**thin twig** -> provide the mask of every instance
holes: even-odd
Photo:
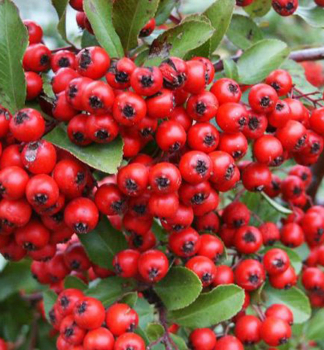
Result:
[[[164,338],[164,339],[166,350],[179,350],[177,346],[172,339],[169,332],[167,323],[166,314],[166,309],[163,307],[162,306],[159,310],[159,318],[162,325],[165,331]]]

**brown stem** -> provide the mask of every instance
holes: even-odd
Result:
[[[51,50],[51,53],[55,53],[62,50],[65,50],[78,52],[79,50],[72,46],[67,46],[59,48],[58,48]]]
[[[180,19],[172,15],[170,15],[169,18],[174,24],[178,24],[182,21]]]
[[[166,314],[166,309],[162,306],[159,310],[159,318],[161,323],[163,327],[165,332],[164,337],[164,341],[166,349],[167,350],[179,350],[178,348],[172,339],[169,332],[167,323]]]
[[[289,56],[289,58],[297,62],[323,60],[324,58],[324,47],[320,47],[318,48],[314,48],[301,50],[293,51]],[[221,60],[214,64],[215,71],[222,71],[224,68],[223,61]],[[240,56],[241,55],[237,55],[230,58],[236,62],[237,62]]]
[[[312,171],[312,181],[308,189],[308,194],[312,199],[314,201],[318,190],[321,184],[322,180],[324,176],[324,151],[319,158],[319,160],[313,165],[311,169]]]

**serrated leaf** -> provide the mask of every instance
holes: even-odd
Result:
[[[294,323],[299,324],[306,322],[310,318],[311,312],[311,307],[309,301],[307,297],[299,288],[293,287],[288,290],[274,289],[270,285],[266,285],[264,289],[264,293],[265,301],[267,307],[273,304],[283,304],[287,306],[292,312],[294,316]]]
[[[96,298],[102,302],[105,307],[110,305],[123,296],[123,294],[129,293],[134,287],[134,281],[126,280],[119,277],[113,277],[109,277],[99,282],[93,286],[88,289],[85,293],[88,296]]]
[[[280,40],[270,39],[265,39],[256,43],[246,50],[239,59],[237,64],[239,75],[239,82],[245,84],[254,84],[260,82],[272,71],[279,67],[289,55],[289,50],[286,44]]]
[[[122,303],[124,303],[128,305],[133,308],[134,308],[138,299],[138,293],[136,292],[132,292],[124,295],[122,299],[119,301]]]
[[[95,143],[85,147],[80,147],[72,143],[67,136],[66,125],[60,124],[43,138],[49,141],[58,147],[64,149],[75,156],[78,159],[92,167],[108,174],[115,174],[122,161],[123,151],[123,143],[120,137],[119,137],[109,144],[95,144]]]
[[[50,322],[49,315],[49,313],[53,307],[57,299],[57,296],[55,292],[51,290],[48,290],[43,293],[43,297],[44,307],[46,319]]]
[[[160,0],[157,11],[156,12],[155,18],[156,22],[156,25],[162,25],[167,20],[171,13],[173,9],[179,2],[179,0]]]
[[[231,318],[240,311],[244,302],[244,290],[235,285],[222,285],[217,287],[210,292],[201,294],[195,302],[183,309],[172,311],[168,313],[168,318],[170,321],[186,327],[195,328],[209,327],[216,324]]]
[[[139,327],[142,329],[146,329],[146,328],[148,324],[153,322],[154,320],[154,312],[155,310],[153,305],[149,304],[147,300],[144,298],[139,298],[134,308],[134,310],[138,313],[139,319]]]
[[[170,334],[171,338],[174,342],[178,348],[178,350],[187,350],[188,348],[187,344],[186,343],[183,338],[175,334]]]
[[[54,7],[57,13],[59,20],[57,27],[58,31],[63,39],[64,40],[69,43],[72,43],[68,40],[66,30],[66,16],[67,6],[69,2],[69,0],[51,0],[52,4]]]
[[[14,3],[10,0],[1,0],[0,3],[0,103],[12,113],[14,113],[24,106],[26,95],[26,86],[22,62],[23,56],[28,44],[28,36],[26,28],[19,16],[18,10]]]
[[[161,337],[162,337],[164,333],[164,329],[162,325],[157,323],[149,323],[146,328],[145,331],[146,334],[150,342],[156,341],[157,340]]]
[[[81,279],[75,276],[71,275],[70,275],[66,277],[64,281],[64,288],[67,289],[69,288],[78,289],[82,291],[86,290],[88,287]]]
[[[43,90],[47,97],[54,100],[55,99],[55,95],[53,91],[51,81],[51,77],[47,74],[42,74],[43,86]]]
[[[214,52],[220,43],[226,32],[230,24],[235,5],[235,0],[218,0],[212,4],[203,14],[210,20],[211,24],[215,29],[214,33],[210,40],[210,56]]]
[[[252,18],[257,17],[262,17],[264,16],[270,11],[271,7],[271,0],[254,0],[252,4],[243,8]]]
[[[125,53],[137,46],[137,41],[140,31],[152,17],[154,17],[156,11],[158,6],[159,0],[119,0],[114,2],[113,7],[113,22],[117,32],[121,40]]]
[[[124,236],[121,232],[112,227],[109,220],[104,216],[95,229],[89,233],[85,235],[80,235],[79,238],[85,249],[91,261],[96,264],[100,266],[108,269],[112,269],[112,261],[115,254],[122,250],[127,249],[128,245]]]
[[[110,56],[115,57],[123,57],[124,53],[121,41],[117,34],[112,22],[112,0],[84,0],[83,2],[84,10],[90,22],[96,37],[101,46],[108,52]]]
[[[170,269],[166,277],[155,285],[154,289],[168,310],[174,310],[181,309],[189,305],[196,300],[200,293],[202,289],[202,285],[197,275],[188,269],[184,267],[175,267]]]
[[[306,325],[305,334],[306,338],[311,341],[316,341],[323,340],[324,338],[323,330],[324,326],[324,309],[319,309],[309,321]]]
[[[225,76],[231,79],[236,80],[238,79],[238,71],[236,63],[231,59],[224,59],[223,61]]]
[[[316,6],[307,7],[299,6],[298,7],[295,13],[297,15],[307,22],[310,26],[318,28],[324,28],[324,8],[319,6],[314,5]]]
[[[95,36],[90,33],[86,30],[84,30],[81,39],[81,47],[84,48],[91,46],[98,46],[99,44]]]
[[[292,249],[280,244],[276,244],[270,247],[267,247],[260,252],[262,254],[263,254],[272,249],[277,248],[284,250],[287,254],[289,256],[290,262],[296,273],[297,274],[299,274],[302,268],[302,261],[297,252],[296,253],[294,249]]]
[[[237,14],[234,14],[228,30],[227,35],[228,39],[236,46],[244,50],[248,49],[251,45],[263,39],[263,34],[261,30],[253,20],[249,17]]]
[[[170,56],[174,56],[182,58],[190,51],[200,46],[208,40],[213,35],[214,31],[213,27],[203,20],[199,20],[196,18],[191,20],[187,20],[176,26],[166,31],[153,41],[148,59],[145,63],[145,65],[158,65],[165,59]]]
[[[292,213],[292,210],[289,209],[283,206],[268,196],[266,193],[262,192],[261,191],[261,195],[265,198],[267,202],[279,212],[283,214],[288,215]]]

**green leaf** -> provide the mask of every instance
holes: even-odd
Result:
[[[187,344],[186,343],[183,338],[179,336],[174,334],[170,334],[171,338],[177,346],[179,350],[187,350],[188,348]]]
[[[284,207],[280,204],[268,196],[266,193],[262,192],[261,191],[261,195],[265,198],[267,202],[279,212],[283,214],[288,215],[292,213],[293,212],[289,209],[285,207]]]
[[[122,299],[119,301],[122,303],[124,303],[128,305],[133,308],[136,304],[138,299],[138,293],[136,292],[132,292],[124,295]]]
[[[43,297],[44,305],[45,315],[48,321],[50,321],[49,317],[49,313],[53,307],[57,299],[57,297],[56,293],[52,290],[49,289],[43,293]]]
[[[2,301],[11,295],[23,289],[27,293],[31,292],[40,287],[36,280],[32,276],[30,270],[30,262],[25,260],[22,261],[13,263],[11,262],[6,265],[4,269],[0,274],[0,301]]]
[[[268,74],[279,67],[289,55],[289,50],[286,44],[280,40],[270,39],[265,39],[258,42],[245,51],[238,61],[239,82],[245,84],[255,84],[265,79]]]
[[[28,36],[26,28],[19,16],[18,10],[14,3],[10,0],[0,0],[0,103],[12,113],[14,113],[24,106],[26,95],[26,86],[22,62],[23,56],[28,44]]]
[[[231,21],[230,26],[227,32],[227,36],[230,41],[236,46],[244,50],[248,49],[252,45],[257,42],[263,39],[263,34],[261,30],[253,20],[249,17],[237,14],[234,14]]]
[[[42,74],[43,86],[43,90],[47,97],[54,100],[55,99],[55,95],[53,91],[51,81],[51,77],[47,74]]]
[[[270,285],[266,285],[264,289],[264,295],[267,307],[273,304],[283,304],[287,306],[292,312],[294,316],[294,323],[298,324],[306,322],[310,318],[311,314],[311,309],[309,301],[307,297],[299,288],[293,287],[288,290],[273,289]]]
[[[101,46],[108,52],[110,56],[115,57],[123,57],[124,54],[121,42],[116,32],[112,22],[112,4],[111,0],[84,0],[83,2],[84,10],[90,22],[96,37]]]
[[[134,308],[134,310],[138,313],[139,319],[139,327],[142,329],[146,329],[146,328],[149,323],[153,323],[154,319],[154,306],[148,303],[148,301],[144,298],[139,298]]]
[[[181,309],[189,305],[195,301],[199,295],[202,289],[202,285],[197,275],[188,269],[184,267],[175,267],[170,269],[166,277],[155,285],[154,289],[168,310],[174,310]]]
[[[67,6],[69,2],[69,0],[51,0],[54,7],[58,15],[59,21],[57,27],[58,31],[63,39],[64,40],[69,43],[71,43],[70,42],[67,37],[66,28],[66,16]]]
[[[173,9],[179,2],[178,0],[160,0],[158,8],[155,15],[156,25],[163,25],[170,15]]]
[[[305,75],[305,71],[304,67],[300,64],[290,59],[289,59],[284,62],[284,64],[279,68],[281,68],[288,71],[291,76],[293,80],[294,86],[305,94],[309,93],[313,93],[319,89],[313,85],[306,80]],[[319,94],[314,94],[314,99],[322,98],[321,97],[321,93],[317,93]]]
[[[257,17],[262,17],[264,16],[270,11],[271,7],[271,0],[254,0],[254,2],[250,5],[246,7],[243,8],[252,18]]]
[[[280,244],[276,244],[270,247],[267,247],[260,252],[262,254],[263,254],[272,249],[277,248],[284,250],[287,254],[289,256],[290,262],[292,266],[295,270],[296,274],[299,274],[302,268],[302,261],[300,257],[296,251],[292,249]]]
[[[120,137],[108,144],[95,144],[95,143],[85,147],[80,147],[72,143],[67,136],[66,125],[60,124],[43,138],[49,141],[58,147],[64,149],[75,156],[78,159],[92,167],[106,173],[115,174],[122,161],[123,151],[123,143]]]
[[[324,28],[324,8],[319,6],[314,5],[316,6],[308,7],[298,6],[297,11],[294,13],[306,21],[310,26],[318,28]]]
[[[150,342],[156,341],[157,340],[161,337],[162,337],[164,333],[164,329],[161,324],[155,323],[149,323],[147,326],[145,331],[148,337]]]
[[[196,18],[195,19],[187,20],[176,26],[166,31],[153,41],[148,59],[145,63],[145,65],[158,65],[165,59],[170,56],[174,56],[182,58],[190,51],[204,44],[214,33],[214,28],[203,20]]]
[[[70,275],[66,277],[64,283],[64,288],[66,289],[70,288],[74,289],[78,289],[82,291],[86,290],[88,287],[80,278]]]
[[[235,0],[218,0],[212,4],[203,14],[210,20],[211,24],[215,30],[215,31],[210,40],[210,55],[216,50],[223,38],[230,24],[235,5]]]
[[[156,11],[158,6],[159,0],[119,0],[114,2],[113,7],[113,22],[117,32],[121,40],[125,53],[137,46],[137,41],[140,31],[152,17],[154,17]]]
[[[84,30],[81,39],[81,47],[84,48],[91,46],[99,46],[99,44],[95,36],[90,33],[86,30]]]
[[[240,311],[244,302],[244,291],[239,287],[235,285],[222,285],[217,287],[210,292],[201,294],[195,302],[183,309],[172,311],[168,314],[169,320],[185,327],[196,328],[209,327],[213,325],[229,319],[235,315],[236,313]]]
[[[131,281],[123,279],[119,277],[109,277],[105,279],[100,281],[93,286],[92,286],[84,293],[88,296],[96,298],[102,302],[105,307],[110,305],[123,296],[123,294],[128,293],[134,288],[134,283]]]
[[[323,340],[324,338],[323,330],[324,328],[324,309],[319,309],[314,315],[307,324],[306,326],[305,333],[306,338],[311,341],[316,341]]]
[[[122,250],[127,249],[128,245],[124,236],[123,233],[113,228],[109,221],[106,217],[103,217],[95,229],[89,233],[85,235],[80,235],[79,238],[85,248],[88,255],[91,261],[99,266],[104,267],[108,269],[112,269],[112,261],[115,254]]]
[[[236,63],[231,59],[224,59],[223,61],[225,76],[232,79],[237,80],[238,78],[238,69]]]

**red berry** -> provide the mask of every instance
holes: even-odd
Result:
[[[51,51],[44,45],[40,43],[36,43],[27,47],[23,59],[23,64],[24,70],[28,71],[32,71],[37,73],[46,71],[50,67]]]
[[[79,73],[83,76],[93,79],[100,79],[106,74],[108,69],[110,65],[110,57],[103,48],[96,46],[88,47],[80,51],[76,57],[77,63],[77,69]]]
[[[138,335],[134,333],[125,333],[118,337],[115,343],[114,350],[126,350],[130,349],[139,350],[145,350],[146,346],[144,340]]]
[[[221,129],[225,132],[237,132],[243,130],[244,126],[248,123],[248,113],[246,109],[243,105],[237,103],[229,102],[221,105],[217,112],[216,119],[217,123]]]
[[[153,283],[157,282],[164,278],[168,271],[169,265],[168,259],[164,253],[160,251],[156,250],[149,250],[143,253],[142,253],[138,261],[138,270],[141,276],[146,282]]]
[[[138,325],[139,319],[137,312],[130,307],[126,304],[120,303],[116,303],[108,308],[105,319],[107,327],[111,331],[114,336],[119,336],[127,332],[132,332],[136,329]]]
[[[139,34],[139,37],[146,37],[148,36],[154,31],[156,24],[155,18],[151,18],[141,30]]]
[[[98,300],[94,298],[90,297],[84,297],[77,302],[74,307],[73,314],[74,319],[76,324],[83,329],[89,330],[99,328],[103,323],[105,319],[105,309],[102,303]]]
[[[196,329],[190,334],[189,339],[192,349],[197,350],[214,350],[216,343],[216,336],[214,332],[211,329],[207,328],[198,328],[200,329]]]
[[[132,73],[130,80],[131,86],[134,91],[139,95],[147,96],[151,96],[157,93],[162,89],[163,83],[163,77],[161,72],[158,67],[136,67]]]
[[[293,314],[291,310],[286,306],[283,304],[273,304],[269,307],[268,307],[265,313],[265,316],[268,317],[275,317],[281,319],[285,321],[290,325],[294,324],[293,323]]]
[[[260,113],[268,113],[273,111],[276,105],[278,98],[278,96],[275,89],[270,86],[266,84],[257,84],[252,87],[249,94],[249,103],[252,109],[257,112]]]
[[[298,6],[298,0],[272,0],[272,6],[275,11],[281,16],[289,16],[291,15],[297,10]]]
[[[83,348],[81,349],[88,350],[113,350],[114,348],[114,342],[115,344],[114,338],[112,334],[108,329],[101,327],[90,331],[89,330],[85,337],[83,343]]]
[[[260,333],[262,339],[267,345],[272,346],[277,346],[285,344],[291,336],[291,328],[288,323],[281,319],[276,317],[267,317],[263,322],[261,326]]]
[[[24,20],[23,22],[27,29],[29,38],[29,42],[30,46],[32,44],[40,43],[42,40],[43,35],[43,31],[40,25],[39,25],[35,22],[31,20]]]
[[[27,92],[26,100],[32,100],[39,96],[41,92],[43,87],[43,83],[42,79],[37,73],[33,72],[25,72],[26,88],[27,89],[26,94]]]
[[[179,58],[175,57],[170,57],[161,63],[159,67],[163,77],[163,83],[164,87],[172,90],[182,88],[186,81],[187,77],[187,65],[185,61]]]
[[[260,334],[260,330],[262,325],[262,323],[256,316],[250,315],[245,315],[247,316],[242,316],[236,323],[234,332],[236,337],[246,346],[250,346],[257,343],[261,340]]]
[[[231,335],[226,335],[228,336],[224,336],[217,341],[216,345],[215,350],[244,350],[244,348],[241,342],[235,337]]]
[[[138,272],[138,260],[141,254],[137,251],[132,249],[126,249],[116,254],[113,260],[113,266],[116,273],[118,275],[124,278],[131,278],[136,276]]]
[[[238,229],[235,234],[234,240],[234,244],[238,252],[245,254],[250,254],[255,253],[259,250],[262,245],[262,235],[259,230],[255,227],[251,226],[245,226]]]
[[[204,256],[199,256],[199,255],[192,258],[186,263],[185,267],[191,270],[198,276],[201,281],[203,285],[203,287],[206,287],[212,284],[217,274],[217,268],[213,261],[208,258]]]
[[[223,78],[221,79],[220,79],[211,87],[210,92],[214,94],[216,97],[220,105],[230,102],[238,103],[240,101],[241,97],[241,90],[239,86],[234,80],[227,78]]]
[[[288,269],[290,264],[290,260],[287,254],[284,250],[278,248],[274,248],[267,251],[265,255],[264,254],[263,262],[266,272],[270,274],[271,275],[273,275],[284,272]]]
[[[106,79],[108,83],[112,88],[117,89],[124,89],[130,87],[130,78],[132,74],[136,67],[135,63],[131,59],[124,57],[120,59],[112,58],[110,66],[106,75]]]
[[[272,86],[276,91],[278,95],[278,96],[282,96],[286,95],[291,91],[293,83],[292,80],[291,75],[286,71],[282,69],[277,69],[269,74],[265,81],[266,83],[267,84]]]
[[[156,141],[158,145],[163,151],[168,152],[175,152],[181,149],[185,145],[186,139],[186,133],[183,127],[177,122],[169,120],[170,121],[164,121],[158,128],[156,134]]]
[[[212,118],[215,117],[218,109],[218,102],[216,97],[210,92],[206,91],[203,91],[198,94],[193,95],[188,99],[187,104],[186,110],[188,114],[192,119],[200,122],[204,122],[208,121]]]
[[[248,259],[240,262],[237,266],[234,272],[235,278],[236,283],[247,291],[252,291],[256,289],[261,286],[265,279],[265,272],[263,267],[260,262],[252,259]]]
[[[265,187],[270,185],[271,181],[271,173],[269,169],[266,165],[258,163],[250,163],[244,170],[242,176],[242,181],[245,188],[249,191],[262,191]]]

